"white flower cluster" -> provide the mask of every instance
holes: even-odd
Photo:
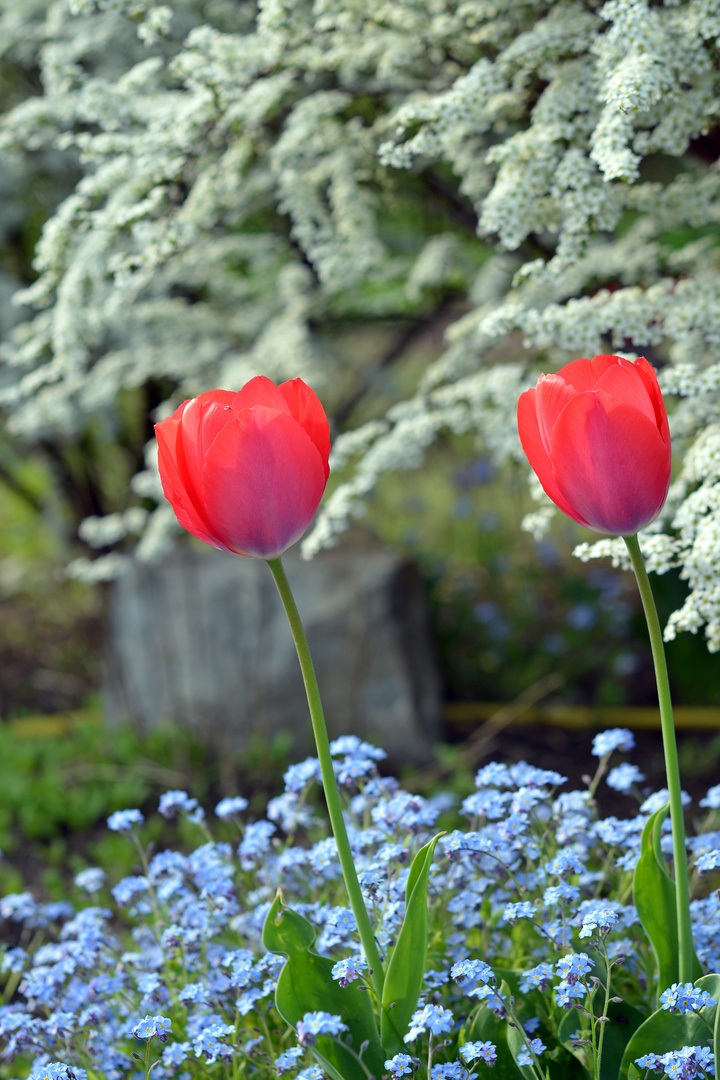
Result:
[[[385,470],[417,468],[439,431],[472,431],[496,457],[522,459],[513,420],[517,395],[538,372],[599,351],[648,356],[659,365],[671,408],[678,467],[667,507],[642,544],[656,572],[679,566],[691,592],[666,632],[705,627],[711,649],[720,647],[720,451],[720,251],[720,174],[715,127],[720,105],[720,6],[716,0],[568,0],[554,5],[529,0],[380,0],[370,9],[351,0],[258,0],[257,5],[203,0],[7,0],[0,18],[3,53],[18,70],[40,68],[42,91],[10,105],[0,117],[0,147],[9,165],[0,181],[0,238],[13,234],[32,184],[49,175],[58,196],[35,249],[35,281],[18,295],[15,315],[4,309],[8,280],[0,281],[0,400],[14,432],[31,440],[74,436],[92,415],[111,423],[118,391],[153,385],[167,395],[155,418],[209,386],[235,387],[259,371],[277,379],[300,375],[321,390],[374,381],[371,358],[349,360],[340,343],[354,327],[440,320],[446,335],[408,396],[382,417],[337,437],[332,466],[345,472],[306,543],[306,554],[335,541]],[[158,558],[173,529],[148,448],[147,465],[131,485],[136,498],[157,500],[159,508],[130,527],[125,515],[83,527],[101,558],[74,570],[97,577],[118,571],[112,540],[139,529],[138,555]],[[615,542],[602,541],[579,548],[580,557],[623,558]],[[547,504],[526,520],[536,535],[548,524]]]

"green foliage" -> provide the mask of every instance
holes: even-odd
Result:
[[[400,1048],[416,1059],[419,1080],[435,1065],[458,1065],[459,1047],[474,1041],[491,1042],[498,1052],[493,1074],[508,1080],[615,1080],[637,1076],[630,1066],[634,1058],[691,1044],[705,1047],[718,1023],[715,1005],[696,1017],[654,1009],[653,953],[645,932],[627,907],[630,872],[618,866],[618,852],[634,848],[633,819],[596,829],[598,807],[589,788],[563,801],[552,783],[527,787],[533,775],[525,765],[515,770],[488,769],[477,791],[484,798],[538,796],[523,834],[508,846],[505,825],[480,811],[459,823],[466,836],[441,837],[433,853],[435,825],[416,823],[430,809],[421,797],[382,783],[371,767],[355,789],[343,787],[349,829],[363,840],[363,857],[382,883],[364,894],[396,1001],[405,993],[411,1011],[417,959],[426,967],[425,1003],[449,1009],[458,1026],[443,1017],[441,1038],[419,1030]],[[178,1043],[190,1040],[184,1069],[190,1077],[219,1076],[226,1066],[193,1049],[198,1022],[215,1023],[219,1014],[225,1055],[242,1072],[272,1078],[278,1053],[292,1046],[292,1031],[306,1012],[329,1012],[348,1025],[350,1037],[322,1035],[302,1052],[307,1064],[312,1053],[330,1080],[354,1080],[383,1075],[385,1056],[393,1051],[376,1035],[382,1013],[367,972],[345,986],[332,978],[333,962],[358,951],[357,936],[351,932],[315,945],[344,898],[338,862],[328,864],[327,825],[316,818],[288,831],[280,829],[260,847],[249,831],[253,819],[273,814],[261,804],[229,821],[208,816],[201,826],[190,821],[192,806],[173,824],[150,812],[137,831],[111,838],[129,852],[104,864],[111,884],[91,896],[69,883],[59,840],[47,846],[49,880],[58,893],[89,909],[87,920],[37,926],[40,914],[27,897],[4,897],[6,911],[18,910],[17,924],[8,923],[35,959],[11,956],[11,963],[26,967],[7,975],[6,998],[16,996],[23,1021],[46,1006],[22,1000],[47,983],[46,946],[71,949],[96,911],[109,947],[92,951],[83,975],[116,975],[118,954],[128,976],[120,987],[108,978],[103,1003],[113,1010],[113,1029],[91,1044],[80,1026],[61,1049],[70,1064],[106,1077],[115,1065],[103,1054],[108,1041],[125,1055],[134,1049],[127,1018],[143,1015],[147,959],[144,942],[162,942],[163,960],[157,969],[167,994],[162,1014],[172,1021],[172,1054],[183,1055]],[[619,922],[587,940],[578,937],[578,901],[615,908]],[[462,958],[484,960],[493,970],[477,976],[492,992],[484,999],[454,966]],[[36,1049],[19,1044],[17,1058],[3,1062],[0,1076],[28,1075]],[[583,843],[581,865],[562,871],[568,830]],[[699,947],[714,959],[714,906],[705,906],[707,935],[699,934]],[[578,895],[564,902],[546,894],[549,879],[574,887]],[[218,974],[212,1002],[197,1000],[198,974],[202,985]],[[696,986],[718,999],[720,975],[701,978]],[[557,985],[574,954],[579,960],[577,980]],[[538,1052],[540,1069],[517,1064],[522,1051]],[[506,903],[529,899],[533,912],[509,914]],[[295,804],[300,817],[315,783],[310,778]],[[74,969],[51,987],[57,1001],[75,975]],[[526,980],[541,957],[548,977]],[[698,823],[699,835],[711,834],[716,814]],[[426,909],[429,930],[425,949],[420,900]],[[268,1008],[273,981],[278,975],[276,1009]],[[580,992],[569,1009],[564,992],[572,987]],[[199,921],[212,918],[207,934],[197,935]],[[399,815],[392,802],[402,799],[409,817]],[[493,1050],[478,1050],[482,1071]],[[425,893],[431,852],[433,887]],[[714,884],[699,881],[699,900]],[[313,853],[322,853],[323,869],[319,874]]]
[[[20,843],[21,836],[31,840],[50,840],[65,830],[82,830],[97,822],[106,811],[139,804],[145,801],[151,788],[141,761],[137,760],[138,740],[126,732],[102,732],[97,725],[87,723],[73,727],[51,738],[24,737],[16,735],[12,727],[0,727],[0,755],[2,774],[3,802],[0,812],[1,846],[9,851]],[[12,835],[15,821],[20,826],[20,834]]]
[[[581,564],[569,554],[577,531],[569,520],[557,518],[550,532],[537,544],[519,526],[531,503],[519,468],[497,469],[488,455],[478,454],[468,437],[443,439],[429,454],[423,468],[408,475],[386,475],[379,484],[368,513],[369,522],[382,540],[417,560],[428,586],[433,632],[447,695],[452,700],[507,701],[546,676],[558,676],[563,702],[600,708],[656,704],[656,688],[646,628],[632,574],[613,567]],[[667,645],[668,664],[676,705],[708,705],[720,703],[720,684],[716,676],[717,662],[697,636],[683,635]],[[661,618],[665,619],[682,600],[683,585],[672,572],[654,581]]]
[[[338,994],[338,986],[332,977],[333,960],[312,950],[317,932],[311,923],[283,903],[281,895],[278,891],[265,920],[263,930],[263,944],[269,952],[284,955],[287,959],[278,979],[275,1000],[280,1015],[294,1027],[305,1013],[318,1010],[336,1014],[341,1001],[341,1015],[352,1039],[350,1048],[327,1036],[319,1036],[313,1054],[332,1080],[366,1080],[367,1074],[381,1075],[384,1055],[378,1039],[373,1009],[368,992],[362,984],[352,982]]]
[[[652,815],[643,828],[641,844],[641,854],[635,869],[633,879],[633,898],[640,920],[653,948],[658,976],[657,989],[658,993],[677,982],[679,977],[679,956],[676,897],[675,884],[667,872],[660,845],[661,827],[669,811],[669,806],[664,806]],[[693,951],[693,977],[698,980],[702,974],[702,968]]]
[[[84,705],[100,682],[102,618],[102,595],[87,586],[65,578],[64,569],[73,547],[67,536],[68,508],[52,479],[53,475],[38,455],[19,455],[18,448],[0,433],[0,712],[5,720],[26,713],[67,711]]]
[[[105,830],[105,820],[113,811],[133,807],[154,809],[157,796],[166,789],[191,789],[206,799],[227,794],[239,783],[246,784],[252,806],[263,805],[267,792],[277,786],[287,761],[287,746],[252,744],[248,754],[222,763],[212,757],[197,739],[182,729],[166,726],[142,735],[130,728],[104,726],[98,709],[74,716],[26,720],[0,727],[0,846],[7,858],[0,862],[0,886],[11,891],[16,888],[20,872],[29,883],[37,882],[54,897],[62,894],[70,876],[92,862],[129,873],[135,856],[124,838]],[[149,839],[161,839],[164,821],[155,815],[146,822]],[[197,828],[185,822],[181,827],[188,841],[197,839]]]
[[[604,986],[598,989],[593,996],[593,1011],[596,1018],[604,1014],[609,1020],[602,1025],[604,1033],[600,1069],[600,1080],[617,1080],[619,1071],[625,1050],[631,1037],[644,1021],[644,1014],[628,1002],[621,1000],[609,1002],[606,1013],[603,1011],[605,990]],[[572,1036],[578,1029],[578,1019],[576,1013],[569,1011],[558,1026],[558,1038],[568,1050],[582,1060],[583,1056],[572,1043]]]
[[[428,936],[428,883],[433,856],[440,833],[418,851],[411,866],[406,888],[406,907],[404,920],[389,964],[386,971],[383,986],[381,1026],[381,1038],[383,1046],[390,1054],[400,1053],[404,1048],[402,1037],[417,1006],[425,972]]]
[[[633,881],[633,898],[643,927],[653,947],[658,975],[658,992],[677,982],[679,975],[679,959],[675,886],[666,869],[660,846],[660,829],[668,813],[669,806],[665,806],[652,815],[644,827],[641,842],[641,854],[634,872]]]
[[[535,1069],[529,1065],[522,1066],[518,1064],[518,1057],[521,1051],[525,1049],[525,1041],[520,1031],[516,1025],[511,1025],[506,1022],[503,1025],[506,1042],[514,1063],[516,1071],[514,1075],[521,1077],[525,1080],[535,1080]],[[503,997],[507,992],[507,985],[503,983],[502,985]],[[572,1074],[572,1068],[568,1071]]]
[[[618,1080],[630,1080],[629,1071],[634,1060],[649,1053],[660,1055],[683,1046],[703,1045],[709,1035],[707,1019],[702,1014],[709,1010],[703,1009],[700,1014],[690,1012],[685,1014],[673,1013],[660,1009],[649,1016],[635,1032],[627,1045],[621,1064]]]

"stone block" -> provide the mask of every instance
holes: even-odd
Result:
[[[313,753],[312,733],[302,680],[291,634],[271,573],[265,563],[180,543],[172,555],[159,565],[136,564],[111,589],[104,703],[110,720],[130,719],[143,731],[168,720],[189,728],[218,751],[243,748],[254,733],[270,739],[281,731],[291,733],[295,756]],[[324,553],[305,563],[294,548],[282,557],[311,647],[331,738],[351,732],[383,746],[395,764],[427,761],[440,732],[440,686],[428,623],[425,594],[415,567],[391,551],[373,546],[346,546]]]

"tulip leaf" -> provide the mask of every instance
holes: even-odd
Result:
[[[708,974],[703,976],[694,983],[695,987],[706,992],[716,1001],[720,1001],[720,974]],[[708,1016],[708,1009],[701,1010],[701,1015]],[[710,1008],[710,1012],[715,1012],[715,1007]]]
[[[662,990],[679,980],[679,961],[676,900],[674,884],[666,870],[659,847],[660,829],[670,807],[664,806],[650,817],[643,830],[641,841],[641,853],[633,876],[633,898],[642,925],[651,943],[655,956],[658,974],[658,987]],[[654,840],[657,828],[658,843]]]
[[[676,896],[675,884],[666,869],[660,845],[662,824],[669,810],[669,806],[664,806],[650,817],[643,830],[641,841],[641,854],[634,872],[633,885],[633,898],[640,920],[654,951],[658,974],[658,993],[679,980],[679,956]],[[702,968],[693,949],[693,979],[702,977]]]
[[[630,1080],[630,1068],[636,1059],[653,1052],[659,1056],[667,1052],[680,1050],[684,1046],[707,1045],[709,1033],[707,1024],[701,1015],[692,1012],[684,1014],[670,1012],[660,1009],[651,1015],[635,1032],[626,1047],[618,1075],[618,1080]]]
[[[384,1055],[378,1040],[375,1018],[369,995],[363,984],[354,982],[343,988],[332,977],[333,961],[313,951],[316,932],[313,924],[284,904],[279,890],[265,920],[263,931],[263,945],[270,952],[283,955],[287,958],[278,978],[275,1001],[279,1014],[294,1028],[306,1012],[323,1011],[340,1016],[349,1029],[338,1042],[329,1036],[319,1036],[312,1050],[313,1055],[331,1080],[367,1080],[368,1073],[379,1078],[384,1071]]]
[[[705,1007],[700,1010],[700,1016],[704,1018],[713,1032],[713,1045],[716,1049],[719,1045],[718,1040],[720,1036],[720,1007],[715,1004],[709,1007]],[[695,987],[710,994],[716,1003],[720,1002],[720,974],[709,974],[702,977],[695,982]]]
[[[401,929],[386,971],[383,988],[381,1023],[381,1042],[387,1054],[394,1054],[404,1049],[403,1035],[407,1032],[410,1019],[417,1006],[424,976],[428,934],[427,894],[430,869],[434,851],[441,832],[417,852],[410,869],[406,889],[406,910]]]
[[[695,986],[700,989],[706,991],[716,1002],[720,1002],[720,974],[708,974],[696,981]],[[715,1006],[710,1009],[707,1008],[700,1010],[700,1014],[708,1018],[713,1028],[713,1046],[719,1047],[718,1039],[720,1039],[720,1008]],[[714,1012],[714,1024],[711,1018]]]

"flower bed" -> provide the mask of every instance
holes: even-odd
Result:
[[[125,1077],[298,1076],[303,1080],[332,1076],[332,1048],[347,1055],[346,1076],[415,1075],[436,1080],[468,1080],[469,1076],[556,1077],[710,1076],[717,975],[682,988],[658,982],[656,958],[633,905],[632,881],[647,823],[665,801],[665,793],[641,794],[642,774],[628,761],[610,768],[612,754],[632,747],[631,733],[616,729],[595,737],[597,768],[588,788],[569,792],[560,773],[526,764],[487,764],[477,772],[476,791],[461,803],[444,792],[424,799],[377,772],[384,752],[349,736],[330,744],[360,882],[384,964],[391,959],[408,912],[408,884],[414,857],[441,829],[429,875],[427,953],[421,994],[394,1053],[374,1063],[372,1048],[353,1038],[354,999],[374,1000],[371,981],[344,892],[335,842],[308,799],[320,776],[314,757],[287,769],[284,793],[269,802],[264,819],[250,820],[244,798],[226,798],[215,808],[213,825],[195,799],[182,792],[165,793],[159,812],[195,823],[201,842],[193,851],[145,849],[140,810],[119,811],[107,823],[137,849],[137,873],[112,884],[113,907],[95,903],[106,877],[98,867],[83,871],[76,883],[89,894],[86,907],[37,903],[28,892],[1,899],[7,1003],[0,1008],[4,1076],[30,1074],[33,1080],[121,1080]],[[696,954],[706,971],[720,969],[720,903],[703,878],[720,865],[720,786],[700,801],[707,814],[687,843],[694,857],[692,913]],[[274,1004],[284,970],[302,953],[303,962],[331,964],[335,1005],[320,1009],[309,997],[301,1022],[288,1025]],[[601,781],[639,795],[639,811],[628,819],[598,818],[594,792]],[[277,938],[278,914],[289,909],[305,938],[300,949]],[[295,972],[290,990],[300,998],[310,989]],[[657,829],[663,853],[672,845],[666,823]],[[288,944],[291,960],[266,945]]]

